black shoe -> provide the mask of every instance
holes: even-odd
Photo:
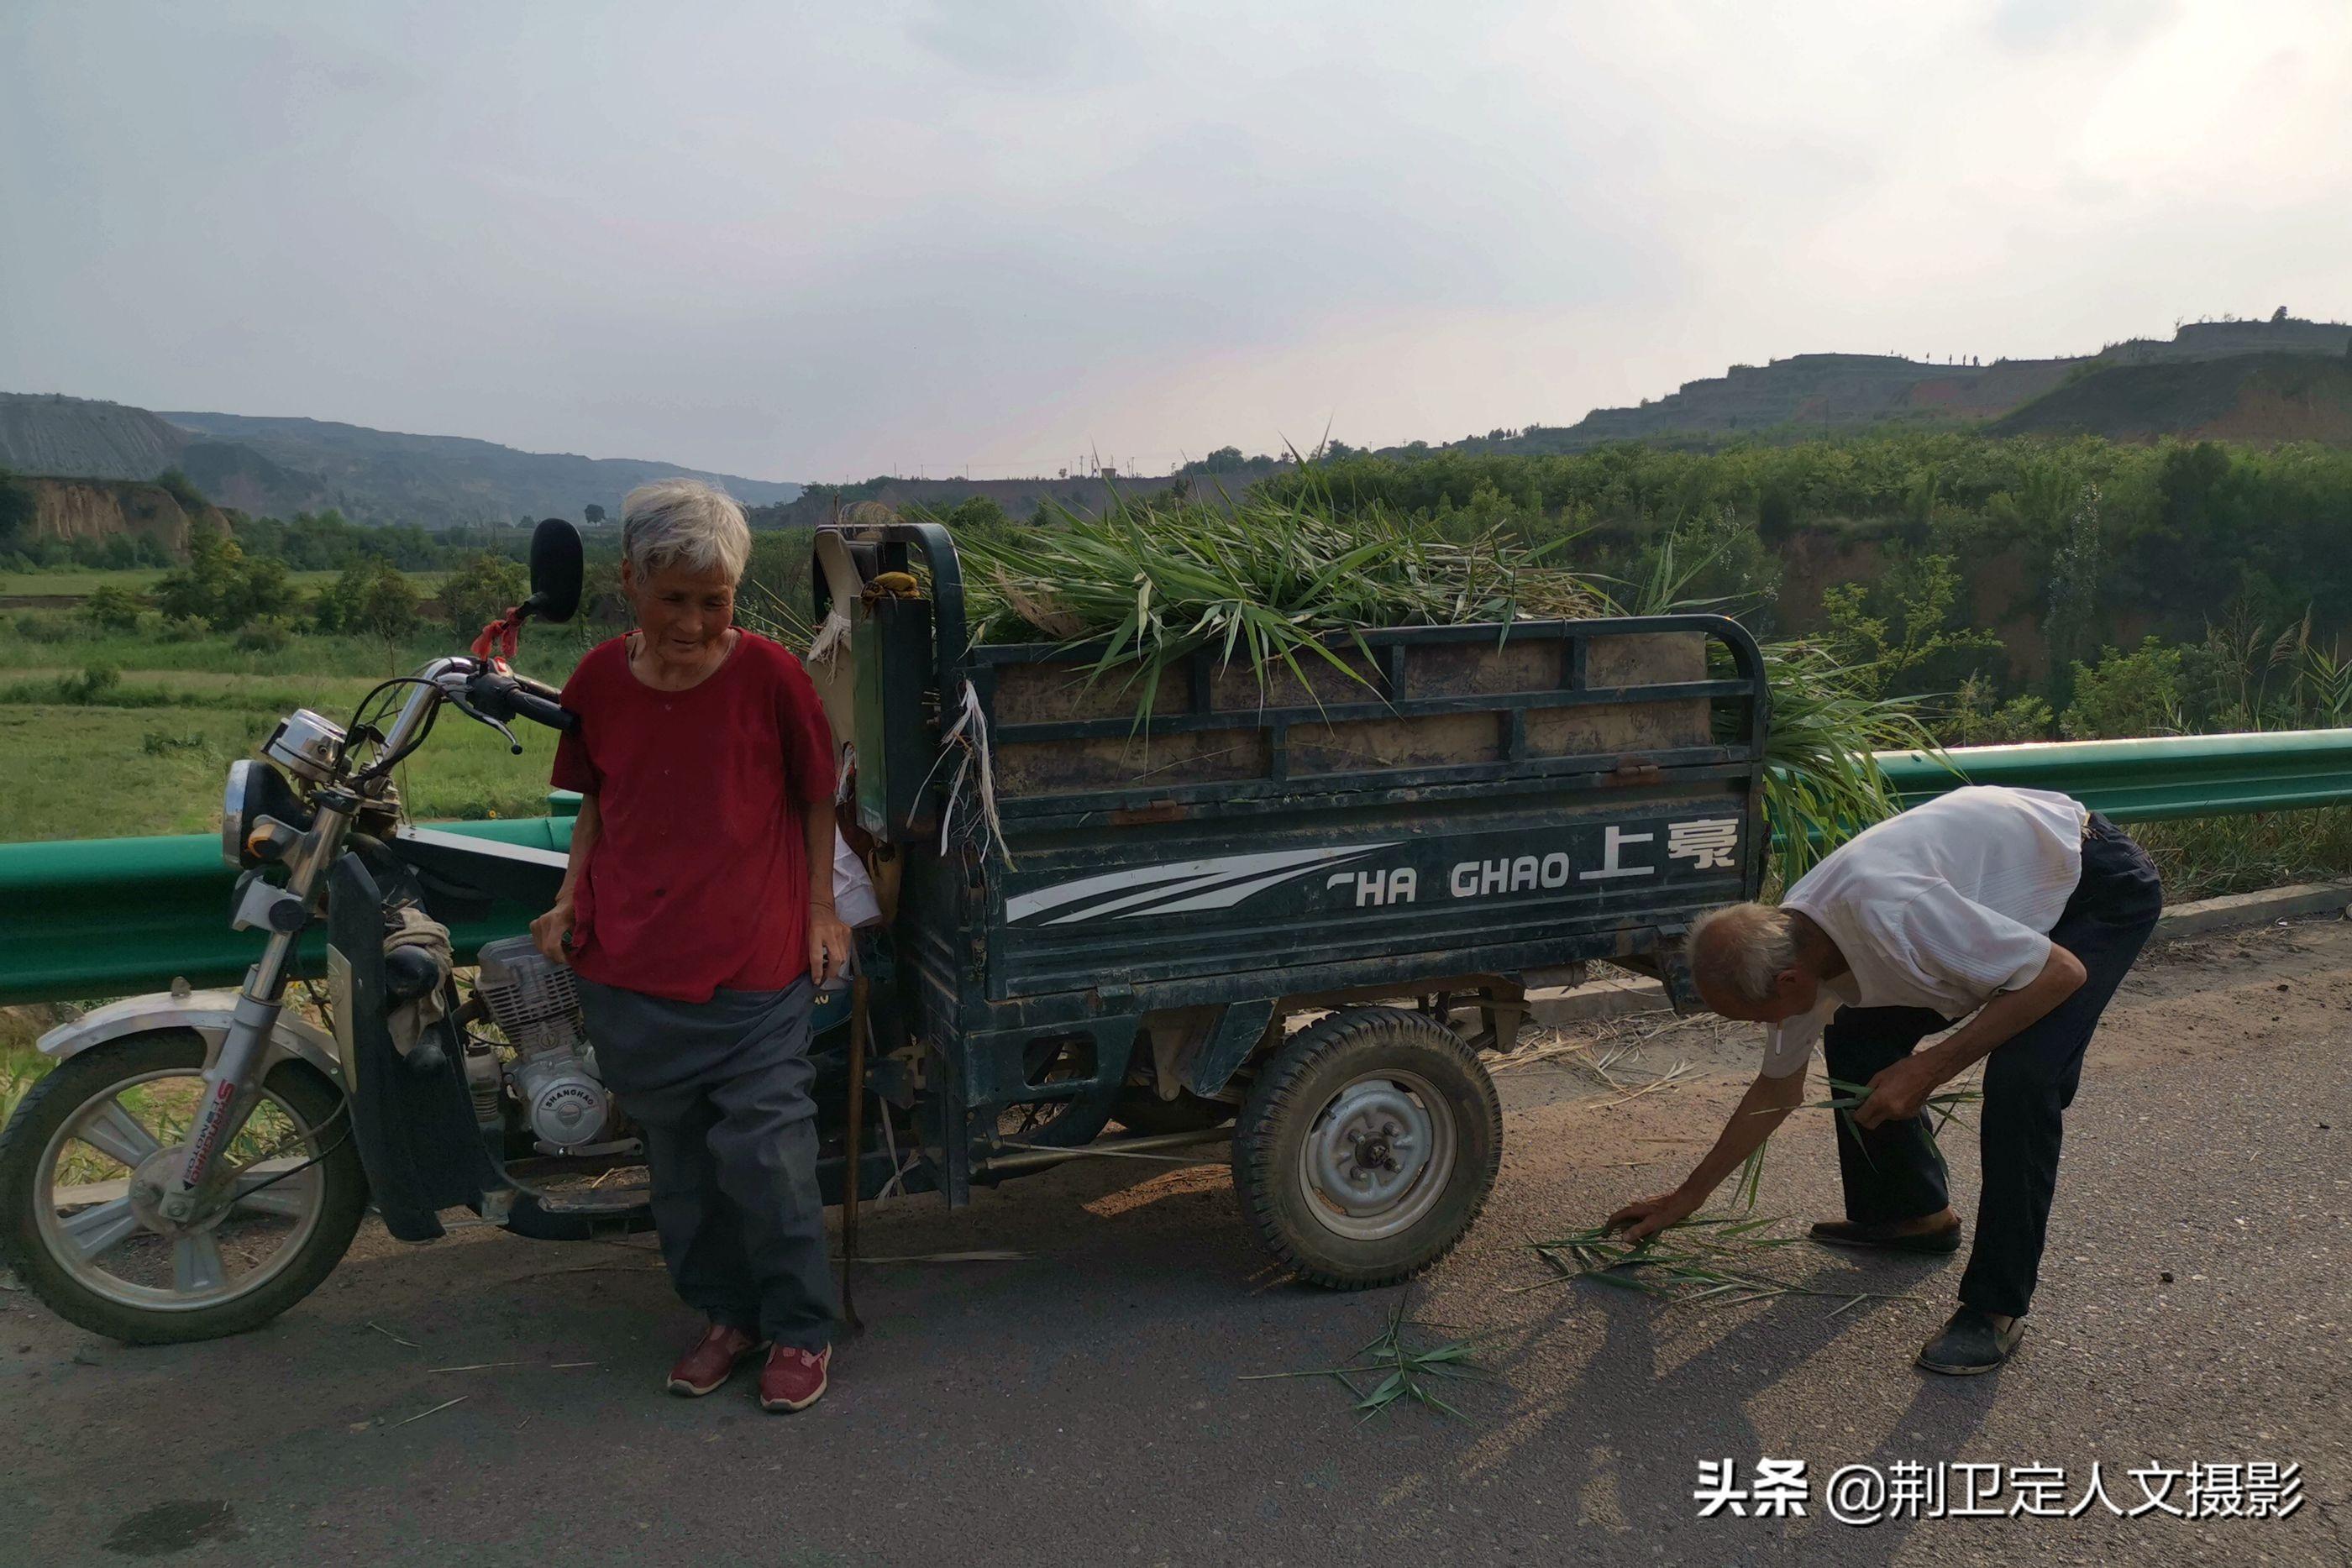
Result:
[[[1992,1316],[1965,1304],[1954,1313],[1939,1334],[1924,1345],[1916,1357],[1916,1364],[1926,1370],[1948,1375],[1975,1375],[1998,1368],[2012,1354],[2024,1332],[2023,1319],[2013,1319],[2005,1330],[1998,1326]]]
[[[1935,1255],[1951,1254],[1959,1248],[1962,1227],[1957,1218],[1949,1227],[1933,1232],[1903,1234],[1888,1227],[1864,1225],[1844,1220],[1817,1222],[1810,1228],[1810,1239],[1825,1245],[1859,1249],[1876,1249]]]

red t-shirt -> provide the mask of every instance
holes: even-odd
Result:
[[[581,721],[559,744],[551,782],[597,798],[602,830],[574,894],[573,963],[578,974],[600,983],[683,1002],[708,1001],[716,988],[774,991],[805,975],[809,882],[803,811],[829,806],[835,779],[829,723],[800,660],[774,642],[744,631],[719,668],[691,689],[671,692],[649,688],[630,671],[625,636],[603,643],[583,658],[563,688],[562,702]]]

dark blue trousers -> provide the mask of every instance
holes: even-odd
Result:
[[[2060,1161],[2063,1113],[2075,1095],[2087,1045],[2100,1017],[2153,929],[2163,903],[2158,873],[2144,851],[2106,819],[2095,813],[2084,845],[2082,880],[2049,936],[2080,959],[2087,973],[2085,983],[2054,1010],[1995,1050],[1987,1060],[1979,1116],[1983,1185],[1974,1243],[1958,1293],[1961,1302],[1989,1312],[2016,1316],[2026,1312],[2036,1281]],[[1884,1224],[1934,1214],[1949,1204],[1946,1166],[1924,1116],[1861,1132],[1841,1115],[1835,1123],[1847,1218],[1859,1224]],[[1843,1008],[1824,1030],[1824,1060],[1832,1077],[1860,1085],[1910,1053],[1925,1037],[1950,1027],[1950,1020],[1929,1009]]]

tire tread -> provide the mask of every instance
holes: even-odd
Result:
[[[1277,1049],[1258,1075],[1235,1125],[1233,1159],[1234,1183],[1249,1223],[1278,1260],[1307,1281],[1328,1289],[1351,1291],[1391,1286],[1428,1271],[1454,1249],[1480,1218],[1499,1168],[1502,1129],[1500,1104],[1476,1051],[1454,1031],[1416,1012],[1393,1008],[1360,1007],[1336,1011],[1307,1027]],[[1369,1048],[1381,1037],[1401,1032],[1420,1036],[1420,1043],[1452,1053],[1471,1078],[1484,1087],[1486,1162],[1475,1195],[1454,1232],[1435,1252],[1406,1267],[1362,1273],[1338,1273],[1302,1255],[1289,1236],[1276,1202],[1280,1173],[1263,1169],[1276,1139],[1273,1131],[1292,1116],[1314,1113],[1298,1103],[1302,1084],[1335,1056]],[[1471,1129],[1464,1128],[1462,1142],[1469,1144]]]
[[[103,1300],[71,1281],[40,1244],[31,1210],[39,1176],[36,1168],[55,1130],[55,1123],[107,1082],[156,1067],[202,1065],[202,1038],[184,1029],[138,1034],[106,1042],[61,1063],[26,1093],[0,1134],[0,1257],[30,1291],[61,1317],[81,1328],[126,1343],[154,1344],[202,1341],[247,1332],[270,1321],[307,1296],[340,1263],[365,1212],[369,1188],[354,1146],[347,1140],[320,1161],[327,1174],[323,1213],[300,1258],[250,1297],[183,1312],[144,1312]],[[269,1086],[288,1097],[338,1096],[340,1092],[306,1064],[288,1061],[270,1071]],[[126,1068],[121,1059],[133,1051],[158,1059]]]

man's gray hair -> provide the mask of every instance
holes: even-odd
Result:
[[[1727,991],[1748,1003],[1764,1003],[1773,998],[1775,977],[1795,966],[1798,955],[1797,929],[1793,918],[1781,908],[1756,903],[1742,903],[1708,911],[1694,922],[1688,945],[1694,980],[1704,990]]]
[[[723,491],[700,480],[680,477],[654,481],[630,491],[624,503],[622,550],[640,581],[667,567],[681,567],[698,573],[722,569],[731,582],[740,580],[751,552],[750,530],[741,507]]]

